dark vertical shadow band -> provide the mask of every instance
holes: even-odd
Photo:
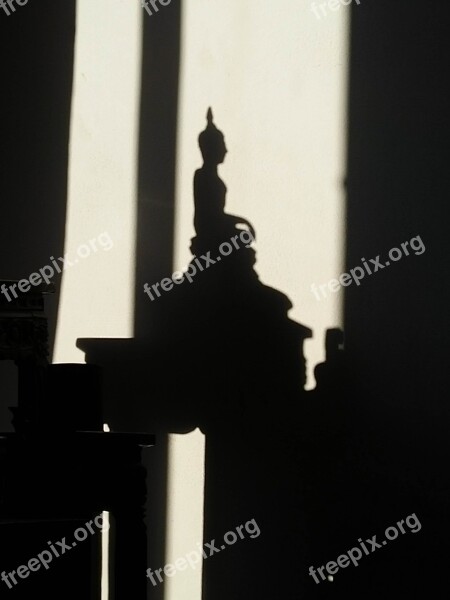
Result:
[[[176,0],[166,7],[160,6],[159,11],[151,15],[143,10],[143,40],[138,168],[135,311],[135,339],[157,344],[160,335],[154,327],[151,303],[143,292],[143,283],[159,281],[172,271],[174,247],[174,220],[177,132],[181,20],[181,0]],[[165,564],[166,511],[167,501],[168,439],[164,432],[157,432],[157,445],[148,456],[148,513],[149,567],[158,568]],[[152,588],[152,598],[164,598],[163,586]],[[151,377],[151,365],[148,373]]]
[[[147,337],[152,331],[148,297],[143,293],[143,283],[158,281],[172,272],[174,245],[174,223],[178,96],[180,58],[181,2],[177,0],[166,7],[162,7],[151,16],[143,10],[143,45],[138,170],[138,197],[137,220],[136,260],[135,338]]]
[[[68,155],[74,54],[76,0],[55,3],[51,0],[41,0],[20,6],[16,2],[14,14],[1,10],[0,21],[0,50],[3,58],[0,68],[2,87],[0,98],[0,113],[2,117],[0,145],[0,201],[4,212],[0,230],[0,278],[15,279],[27,278],[40,267],[50,264],[50,256],[58,257],[64,254],[67,189]],[[46,313],[48,318],[50,358],[52,353],[57,319],[60,279],[56,278],[57,293],[46,300]]]

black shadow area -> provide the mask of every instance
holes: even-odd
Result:
[[[38,3],[31,2],[23,7],[16,6],[16,12],[8,16],[2,11],[0,15],[0,48],[3,58],[0,65],[2,92],[0,96],[1,134],[1,171],[0,188],[2,217],[0,227],[0,278],[9,279],[28,278],[31,273],[50,263],[50,256],[63,256],[66,208],[68,153],[75,27],[75,0],[57,4],[49,0],[43,0]],[[51,351],[55,331],[58,293],[47,304]]]
[[[75,27],[75,0],[56,3],[51,0],[40,0],[23,6],[15,5],[15,12],[8,15],[0,8],[0,82],[1,86],[0,103],[1,132],[0,139],[0,279],[28,279],[30,274],[51,263],[50,257],[63,257],[66,210],[68,153]],[[55,333],[61,278],[55,278],[56,293],[48,297],[46,306],[49,328],[49,348],[51,357]],[[4,392],[2,402],[12,405],[16,404],[14,386],[9,399]],[[5,415],[2,425],[3,431],[8,427]],[[2,373],[9,380],[1,363]]]
[[[450,14],[448,4],[382,0],[352,5],[349,104],[347,270],[379,256],[381,267],[370,275],[366,273],[360,285],[347,287],[345,310],[346,349],[357,391],[354,412],[364,455],[360,460],[366,473],[371,474],[373,495],[358,512],[372,513],[373,534],[416,511],[423,530],[393,543],[388,549],[378,550],[377,559],[358,571],[359,587],[354,583],[353,594],[371,598],[436,594],[444,584],[438,574],[446,571],[449,490],[448,463],[450,456],[447,430],[449,417],[447,368],[450,333],[448,325],[449,281],[447,276],[449,261],[449,191],[448,147],[450,120],[448,103],[450,40],[448,33]],[[408,255],[402,246],[407,241]]]

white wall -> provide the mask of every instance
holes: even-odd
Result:
[[[112,250],[93,253],[63,273],[63,277],[54,358],[54,362],[84,362],[84,354],[74,346],[78,337],[133,337],[134,297],[137,137],[138,132],[142,10],[138,2],[125,3],[121,0],[78,0],[74,79],[70,141],[68,208],[65,251],[70,257],[77,256],[77,247],[107,231],[114,244]]]

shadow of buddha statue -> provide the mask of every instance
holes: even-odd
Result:
[[[223,379],[228,379],[225,387],[229,386],[227,404],[234,404],[236,396],[257,397],[260,391],[271,389],[278,392],[288,390],[291,395],[302,391],[306,379],[305,362],[302,351],[303,340],[311,336],[310,330],[289,318],[288,313],[293,304],[285,294],[261,282],[254,268],[256,261],[255,243],[256,239],[255,229],[247,218],[226,213],[226,201],[227,187],[219,175],[218,168],[225,160],[227,149],[223,133],[214,125],[212,109],[208,108],[206,128],[200,133],[198,141],[203,163],[194,173],[194,225],[196,236],[192,239],[190,248],[194,257],[190,264],[198,270],[193,284],[184,283],[171,297],[172,306],[167,306],[167,321],[176,322],[176,315],[182,314],[183,323],[176,326],[177,332],[185,330],[188,317],[190,332],[187,336],[191,341],[190,354],[194,361],[202,359],[207,365],[211,356],[215,357],[206,374],[202,374],[200,388],[210,375],[209,390],[219,387],[224,394]],[[199,261],[208,254],[215,262],[199,273]],[[232,249],[225,254],[221,249],[226,243]],[[206,428],[211,424],[206,420]]]
[[[192,241],[191,250],[194,255],[198,255],[203,252],[215,249],[222,243],[228,241],[242,230],[237,225],[242,225],[248,229],[253,239],[256,237],[254,228],[247,219],[225,213],[225,208],[227,188],[225,184],[218,174],[218,165],[224,162],[227,150],[223,133],[213,124],[213,115],[210,107],[207,113],[207,126],[199,136],[199,145],[203,160],[203,166],[194,173],[194,201],[195,211],[194,224],[196,236]]]

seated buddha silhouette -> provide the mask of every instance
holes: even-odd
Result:
[[[194,173],[194,205],[195,209],[194,224],[196,235],[191,241],[191,250],[194,256],[209,250],[213,251],[224,242],[228,242],[231,238],[242,231],[242,226],[247,229],[255,239],[255,230],[249,221],[243,217],[227,214],[225,210],[227,187],[218,174],[218,165],[224,162],[227,150],[223,133],[213,124],[213,115],[210,107],[207,113],[207,125],[205,129],[199,136],[199,145],[203,160],[203,166]]]

